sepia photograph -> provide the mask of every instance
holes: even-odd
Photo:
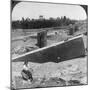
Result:
[[[77,4],[57,3],[45,2],[27,1],[11,0],[11,7],[10,5],[11,11],[11,90],[24,89],[40,88],[57,87],[78,86],[84,85],[88,85],[88,6],[86,5]]]

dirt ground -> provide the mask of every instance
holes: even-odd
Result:
[[[51,62],[49,62],[41,64],[37,63],[29,62],[29,68],[32,68],[33,69],[32,76],[33,74],[33,79],[32,83],[28,82],[29,81],[24,81],[21,77],[21,71],[23,67],[23,63],[25,62],[12,62],[12,87],[17,88],[32,88],[43,87],[60,86],[65,86],[82,85],[86,85],[87,83],[87,64],[88,66],[87,61],[87,50],[86,52],[86,56],[84,57],[74,59],[70,60],[57,63]],[[16,56],[19,54],[14,54],[15,50],[16,50],[16,52],[23,47],[33,47],[31,46],[35,47],[31,50],[38,49],[35,44],[37,43],[36,37],[35,36],[33,37],[29,39],[28,38],[26,42],[25,42],[22,40],[16,40],[12,41],[12,49],[11,54],[12,52],[12,57]],[[72,36],[68,36],[67,33],[60,31],[59,32],[57,35],[55,35],[52,33],[50,33],[48,38],[47,41],[48,44],[46,45],[50,45],[54,43],[59,42],[67,38],[74,37]],[[83,39],[85,47],[86,50],[87,47],[87,36],[85,35],[84,34]],[[17,35],[13,33],[12,36],[13,34],[14,40],[16,36],[17,38]],[[81,33],[80,31],[75,33],[76,35],[82,33],[82,31]],[[19,53],[22,54],[21,52],[25,50],[23,48],[22,51]],[[18,34],[17,32],[18,36],[20,36],[19,33]],[[21,32],[20,34],[22,34]],[[85,31],[85,28],[84,29]]]
[[[87,84],[87,55],[86,57],[73,59],[71,60],[58,63],[48,62],[49,63],[44,63],[42,64],[29,62],[29,67],[33,69],[33,73],[32,74],[34,79],[32,83],[33,84],[29,84],[29,82],[28,81],[24,81],[23,83],[23,79],[21,77],[21,71],[23,67],[23,62],[13,62],[12,65],[12,77],[13,83],[15,86],[13,87],[20,88],[26,88],[24,87],[29,88],[41,87],[54,86],[60,86],[75,85],[83,85]]]
[[[32,68],[33,70],[33,76],[34,80],[33,80],[32,84],[27,81],[23,81],[23,79],[21,77],[21,71],[23,67],[23,63],[25,62],[12,62],[12,85],[13,83],[12,87],[14,84],[14,87],[19,88],[29,88],[44,87],[59,86],[77,85],[86,85],[87,83],[87,56],[80,58],[78,58],[62,62],[57,63],[51,62],[49,62],[41,64],[37,63],[29,62],[29,68]],[[86,42],[87,40],[86,36],[85,35],[83,38],[85,46],[86,48],[87,46]]]

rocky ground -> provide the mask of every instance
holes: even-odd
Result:
[[[62,62],[57,63],[51,62],[49,62],[41,64],[37,63],[29,62],[29,68],[32,68],[33,70],[32,75],[33,73],[33,77],[34,79],[32,83],[31,83],[27,81],[24,81],[21,77],[21,71],[23,67],[23,63],[25,62],[12,62],[12,87],[13,85],[15,89],[15,87],[18,88],[31,88],[44,87],[59,86],[66,86],[81,85],[86,85],[87,83],[87,53],[86,51],[86,56],[84,57],[74,59]],[[83,37],[85,48],[87,48],[87,36],[83,36]]]
[[[87,60],[87,35],[84,35],[83,38],[84,43],[86,51],[86,56],[84,57],[82,57],[70,60],[57,63],[51,62],[44,63],[42,64],[29,62],[29,68],[32,68],[33,69],[32,76],[33,74],[33,79],[32,83],[28,82],[29,81],[24,81],[21,77],[21,71],[23,67],[23,63],[25,62],[12,62],[12,87],[17,88],[32,88],[43,87],[60,86],[65,86],[82,85],[86,85],[87,83],[87,65],[88,67]],[[21,41],[23,40],[13,42],[12,40],[12,57],[17,56],[19,54],[23,54],[23,51],[25,54],[26,46],[30,50],[38,49],[39,48],[34,45],[37,43],[35,37],[31,37],[33,38],[29,39],[25,42]],[[67,37],[69,38],[73,36],[69,36],[65,33],[60,34],[60,31],[59,34],[55,35],[50,35],[50,37],[48,37],[48,45],[52,44],[53,43],[59,42],[67,38]],[[74,34],[77,35],[83,32],[79,31]],[[87,28],[83,28],[85,29],[81,31],[83,31]],[[33,45],[33,49],[32,47]]]
[[[44,63],[42,64],[29,62],[29,68],[32,68],[33,70],[32,75],[33,73],[33,77],[34,79],[32,83],[27,82],[29,81],[24,81],[21,77],[21,71],[23,67],[23,62],[13,62],[12,65],[12,82],[14,86],[14,87],[19,88],[28,88],[43,87],[59,86],[75,85],[86,85],[87,83],[87,55],[86,57],[73,59],[71,60],[58,63],[48,62],[49,63]]]

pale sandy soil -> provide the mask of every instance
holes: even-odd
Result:
[[[56,63],[52,62],[44,63],[42,64],[29,62],[29,67],[33,69],[33,77],[34,79],[31,85],[29,82],[27,82],[23,81],[21,77],[21,71],[23,67],[23,62],[12,62],[12,85],[13,83],[14,87],[19,88],[28,88],[43,87],[58,86],[76,85],[81,85],[85,84],[83,85],[87,84],[87,56],[80,58],[78,58],[62,62]],[[85,48],[87,48],[87,36],[83,36],[83,37]],[[52,43],[54,42],[55,43],[53,40]]]
[[[34,82],[33,80],[32,84],[28,85],[30,84],[27,82],[23,82],[22,78],[21,77],[21,71],[23,66],[23,62],[13,62],[12,65],[12,78],[13,82],[15,79],[16,83],[15,81],[14,84],[17,88],[26,88],[24,87],[29,88],[41,87],[54,86],[59,86],[74,85],[78,85],[87,84],[87,57],[82,57],[84,58],[78,58],[62,62],[58,63],[48,62],[49,63],[44,63],[42,64],[29,62],[29,67],[33,69],[33,74]],[[71,83],[68,82],[72,81],[71,82]],[[54,79],[53,81],[51,80]],[[61,83],[63,84],[60,84]]]
[[[26,82],[22,80],[21,75],[21,71],[23,67],[23,62],[12,62],[12,86],[18,88],[28,88],[45,87],[58,86],[79,85],[86,85],[87,83],[87,56],[83,57],[70,60],[57,63],[51,62],[44,63],[42,64],[29,62],[29,68],[32,68],[33,70],[32,74],[34,79],[32,83],[29,83],[27,80]],[[12,42],[12,49],[17,47],[21,48],[20,47],[26,46],[24,47],[28,46],[32,46],[32,45],[36,48],[35,44],[37,43],[36,39],[34,38],[32,39],[30,39],[25,42],[22,41]],[[67,38],[68,36],[64,33],[59,37],[58,35],[53,37],[48,38],[48,45],[61,41]],[[86,49],[87,47],[87,36],[84,35],[83,38],[84,44]],[[82,32],[77,32],[76,35],[80,33]],[[17,34],[19,34],[18,32]],[[87,55],[87,52],[86,53]]]

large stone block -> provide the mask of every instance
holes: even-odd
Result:
[[[75,37],[66,41],[63,41],[47,47],[41,48],[37,50],[33,51],[30,52],[15,58],[13,58],[13,61],[23,61],[27,60],[31,62],[43,63],[46,62],[59,62],[72,59],[75,58],[80,57],[85,55],[85,50],[84,43],[82,37],[83,36],[79,36]]]

